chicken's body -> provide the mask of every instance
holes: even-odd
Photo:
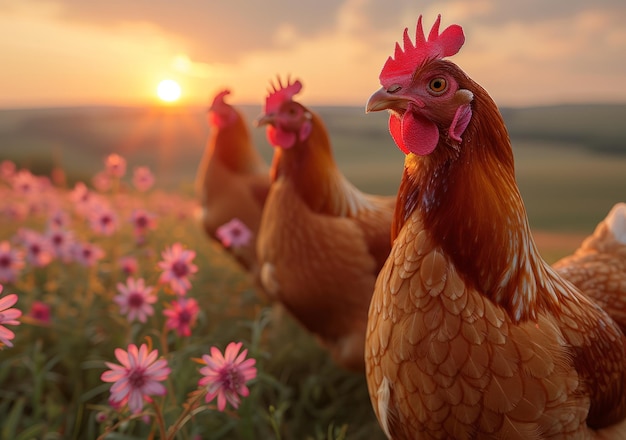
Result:
[[[553,266],[559,274],[578,287],[581,291],[592,299],[614,319],[626,334],[626,203],[620,203],[615,205],[611,211],[603,221],[599,223],[593,234],[586,238],[574,254],[557,261]]]
[[[360,370],[364,369],[363,352],[368,307],[376,277],[390,250],[390,226],[396,198],[363,194],[346,179],[335,164],[326,130],[319,116],[290,99],[285,105],[292,108],[293,114],[284,108],[264,115],[263,123],[273,124],[268,129],[283,132],[268,135],[276,147],[272,168],[273,181],[264,211],[259,234],[258,249],[262,283],[267,292],[279,300],[300,323],[320,339],[338,364],[349,369]],[[307,134],[293,138],[294,142],[285,148],[284,139],[289,139],[289,129],[280,121],[283,114],[294,115],[301,122],[293,124],[294,131]],[[299,123],[311,125],[303,131]]]
[[[516,184],[511,146],[501,115],[486,91],[464,74],[457,66],[440,58],[455,54],[465,40],[459,27],[450,27],[438,35],[438,20],[427,42],[423,36],[419,19],[416,49],[405,35],[406,58],[399,48],[380,74],[383,88],[369,99],[368,110],[391,109],[390,129],[397,144],[407,154],[393,227],[394,246],[377,280],[370,308],[365,353],[368,385],[373,406],[383,429],[391,439],[583,439],[597,437],[609,428],[611,439],[626,434],[626,337],[610,317],[542,260],[532,237],[522,200]]]
[[[202,208],[202,224],[208,236],[220,242],[216,234],[218,228],[236,218],[245,224],[253,234],[250,243],[236,249],[229,249],[245,269],[254,273],[257,269],[255,244],[263,207],[269,188],[269,168],[252,143],[249,130],[241,113],[223,101],[224,92],[217,95],[209,111],[209,121],[211,125],[211,134],[197,172],[196,185]]]

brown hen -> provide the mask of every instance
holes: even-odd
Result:
[[[514,162],[509,138],[498,108],[486,92],[454,64],[442,58],[456,54],[464,42],[463,30],[454,24],[439,34],[439,17],[426,40],[419,17],[414,44],[405,30],[403,43],[387,61],[379,77],[383,87],[371,97],[366,107],[370,111],[390,109],[390,130],[396,144],[407,154],[393,225],[394,246],[378,278],[370,307],[365,352],[368,385],[373,406],[383,430],[392,439],[547,439],[617,438],[624,435],[626,408],[626,338],[614,321],[600,308],[554,270],[541,257],[532,237],[523,203],[515,181]]]
[[[598,224],[593,234],[586,238],[575,253],[556,262],[553,266],[561,276],[571,282],[592,299],[612,317],[624,332],[626,332],[626,203],[618,203],[612,209],[604,220]]]
[[[275,149],[271,172],[272,183],[263,214],[257,246],[257,251],[261,268],[261,281],[266,291],[281,303],[306,329],[315,334],[331,354],[336,363],[348,369],[364,370],[363,350],[368,308],[376,277],[390,250],[390,230],[395,198],[365,194],[352,185],[341,172],[334,160],[330,142],[324,123],[316,113],[291,98],[301,90],[301,83],[297,81],[274,89],[268,96],[264,114],[258,121],[260,125],[267,124],[267,137]]]
[[[225,90],[216,95],[208,112],[208,121],[211,127],[211,132],[201,161],[197,170],[196,187],[202,208],[202,224],[208,236],[222,243],[216,234],[219,228],[237,218],[252,234],[252,238],[248,243],[237,246],[227,246],[243,267],[254,274],[257,270],[256,251],[256,240],[263,207],[269,188],[269,168],[253,144],[246,121],[239,111],[223,100],[231,91]]]

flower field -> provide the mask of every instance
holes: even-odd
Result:
[[[49,176],[38,176],[7,161],[0,163],[0,415],[0,438],[7,439],[341,439],[384,439],[373,414],[363,376],[338,369],[311,337],[278,307],[270,304],[258,294],[251,280],[219,245],[208,240],[198,224],[196,201],[183,196],[154,189],[155,177],[147,166],[128,170],[123,156],[110,155],[90,181],[67,186],[61,169]]]

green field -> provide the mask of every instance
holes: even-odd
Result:
[[[533,228],[552,231],[589,233],[615,203],[626,199],[626,105],[572,105],[566,106],[508,109],[502,111],[512,138],[517,162],[517,176]],[[55,164],[68,172],[70,181],[79,180],[88,181],[109,153],[116,152],[127,158],[129,166],[146,165],[154,169],[161,187],[191,193],[193,177],[209,131],[202,108],[66,108],[58,109],[0,110],[0,159],[8,158],[37,172],[46,172]],[[401,174],[403,155],[394,145],[387,131],[386,113],[365,114],[362,107],[322,107],[316,109],[325,120],[331,136],[337,161],[349,179],[364,191],[383,194],[395,194]],[[262,109],[257,106],[241,106],[251,125],[251,130],[257,146],[267,161],[271,160],[272,150],[265,138],[264,130],[252,127],[252,122]]]

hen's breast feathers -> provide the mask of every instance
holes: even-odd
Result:
[[[586,423],[596,427],[607,425],[623,417],[626,410],[623,397],[625,355],[622,334],[602,311],[574,293],[566,297],[558,316],[541,309],[536,319],[515,323],[505,310],[466,284],[453,265],[424,229],[418,215],[414,214],[399,234],[388,260],[378,278],[370,309],[367,336],[366,364],[368,368],[370,394],[384,430],[401,438],[408,438],[417,431],[446,432],[449,437],[462,438],[468,432],[512,438],[542,438],[559,433],[580,434],[586,429]],[[568,418],[563,418],[562,407],[568,407]],[[592,412],[587,421],[589,404]]]

